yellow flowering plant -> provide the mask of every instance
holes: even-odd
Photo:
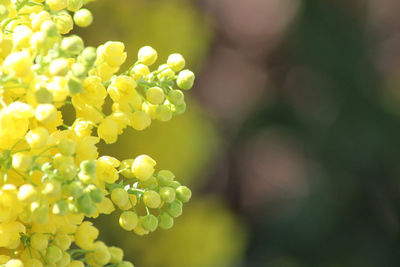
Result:
[[[100,231],[86,218],[95,218],[101,214],[110,214],[116,208],[120,210],[119,224],[124,229],[143,236],[159,228],[168,229],[172,227],[175,219],[181,215],[183,203],[188,202],[191,197],[190,189],[176,181],[173,173],[167,170],[155,171],[156,161],[145,154],[120,161],[112,156],[99,156],[96,145],[102,140],[107,144],[115,143],[125,128],[129,126],[139,131],[146,129],[153,120],[168,121],[175,115],[183,113],[186,108],[183,91],[191,89],[195,76],[190,70],[184,69],[185,59],[178,53],[170,55],[166,63],[153,70],[149,68],[157,61],[157,52],[150,45],[139,49],[137,61],[125,71],[119,71],[127,56],[122,42],[110,41],[98,47],[85,47],[82,39],[75,35],[68,35],[74,26],[87,27],[93,22],[92,12],[82,7],[89,1],[83,0],[0,0],[0,265],[8,267],[39,267],[43,266],[70,267],[94,266],[133,267],[132,263],[123,260],[123,251],[119,248],[107,245],[97,239]],[[63,111],[66,106],[72,107],[75,113],[73,122],[68,126],[63,120]],[[104,104],[107,99],[112,102],[111,114],[106,114]]]

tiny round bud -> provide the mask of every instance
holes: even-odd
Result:
[[[35,116],[37,120],[43,123],[49,123],[56,119],[57,115],[57,110],[54,105],[50,104],[41,104],[36,107]]]
[[[160,170],[157,175],[157,181],[160,186],[167,186],[174,180],[175,176],[171,171],[167,170]]]
[[[69,63],[67,59],[63,58],[59,58],[54,60],[50,63],[49,70],[50,74],[54,76],[64,76],[66,75],[68,71],[68,67]]]
[[[110,253],[111,256],[110,263],[119,263],[123,260],[123,256],[124,254],[122,249],[117,247],[111,246],[112,247],[108,247],[108,249]]]
[[[66,53],[70,55],[75,56],[77,55],[83,50],[84,46],[83,40],[78,36],[76,35],[71,35],[73,36],[65,37],[64,37],[61,43],[61,49]]]
[[[76,94],[81,92],[83,88],[82,82],[78,79],[71,77],[70,77],[68,81],[68,89],[71,94]]]
[[[124,207],[129,200],[129,197],[127,192],[122,188],[116,188],[112,190],[111,195],[111,199],[117,206],[121,208]]]
[[[171,228],[172,227],[174,223],[174,219],[168,213],[162,212],[158,217],[158,226],[161,228],[166,230]]]
[[[36,187],[31,184],[24,184],[19,188],[18,195],[18,199],[23,202],[25,203],[29,203],[35,201],[36,201],[38,194]]]
[[[142,111],[135,111],[132,116],[131,119],[131,126],[136,130],[140,131],[150,126],[151,122],[149,115]]]
[[[183,69],[185,65],[185,60],[182,55],[178,53],[173,53],[175,54],[172,54],[168,57],[167,64],[173,71],[177,72]]]
[[[158,218],[151,214],[149,214],[145,216],[141,216],[140,219],[141,226],[146,230],[152,232],[156,230],[158,225]]]
[[[150,191],[146,191],[143,195],[143,201],[146,206],[150,208],[154,208],[154,209],[159,207],[161,203],[161,199],[159,194],[156,192],[152,190],[148,190]]]
[[[163,90],[159,87],[150,87],[146,92],[146,97],[149,102],[154,105],[158,105],[163,103],[164,99],[164,94]]]
[[[75,12],[79,10],[83,6],[84,2],[83,0],[68,0],[67,7],[68,10],[71,11]]]
[[[125,211],[120,215],[119,222],[120,226],[124,229],[128,231],[129,231],[133,230],[136,226],[138,222],[138,218],[136,214],[132,211]]]
[[[84,9],[81,9],[76,12],[75,13],[73,18],[75,23],[80,27],[88,27],[93,21],[93,16],[91,12],[87,9],[83,8]]]
[[[171,90],[168,94],[168,99],[171,104],[175,105],[179,105],[183,103],[184,103],[184,95],[181,90]]]
[[[168,204],[166,210],[168,214],[175,218],[179,217],[182,213],[183,207],[182,202],[178,200],[174,200],[174,201]]]
[[[156,110],[156,118],[159,120],[164,122],[167,121],[171,120],[172,116],[172,112],[171,108],[167,105],[159,105]]]
[[[88,66],[92,66],[95,61],[97,57],[96,48],[92,47],[86,47],[82,52],[78,59],[80,62]]]
[[[146,155],[142,155],[137,157],[136,157],[133,163],[132,167],[132,171],[137,179],[142,180],[140,181],[145,181],[151,178],[154,172],[154,167],[156,163],[152,158]]]
[[[179,74],[177,80],[177,84],[179,88],[186,90],[188,90],[192,88],[194,83],[195,77],[194,73],[192,71],[188,70],[182,70]]]
[[[67,186],[67,190],[68,194],[77,199],[78,198],[83,195],[84,191],[84,187],[82,183],[78,181],[73,181]]]
[[[74,63],[71,67],[71,70],[73,75],[79,78],[84,78],[86,76],[87,72],[87,70],[84,64],[77,62],[78,63]]]
[[[60,153],[64,156],[72,156],[75,151],[75,143],[69,139],[63,138],[65,139],[61,139],[57,147]]]
[[[141,48],[138,53],[138,58],[140,62],[148,66],[154,64],[157,59],[158,56],[156,50],[149,46],[145,46]]]
[[[43,88],[38,89],[35,93],[35,97],[37,102],[41,104],[51,103],[53,100],[53,96],[51,92],[45,88],[41,87]]]
[[[175,200],[176,194],[174,189],[170,187],[162,187],[160,190],[160,195],[162,200],[167,203],[170,203]]]
[[[25,152],[18,152],[12,155],[12,167],[19,171],[25,172],[29,170],[32,164],[32,156]]]
[[[184,203],[188,202],[190,199],[192,195],[192,193],[190,189],[188,187],[184,186],[179,186],[176,190],[176,195],[178,199]]]
[[[47,262],[52,264],[56,263],[62,259],[62,250],[58,247],[54,245],[52,245],[47,248],[45,258]]]
[[[103,201],[104,195],[103,191],[99,188],[94,185],[89,185],[87,188],[88,191],[91,198],[93,202],[97,203],[101,203]]]

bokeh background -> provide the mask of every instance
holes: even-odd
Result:
[[[99,0],[88,5],[95,15],[94,24],[89,28],[76,30],[88,45],[96,46],[110,40],[123,41],[126,45],[129,64],[135,62],[138,48],[149,44],[159,51],[159,65],[164,62],[170,53],[179,52],[187,58],[188,65],[197,75],[196,85],[188,94],[188,111],[167,123],[155,123],[143,132],[127,130],[117,144],[101,148],[101,152],[123,159],[146,153],[156,159],[159,167],[169,169],[193,189],[194,196],[172,230],[157,232],[143,238],[117,228],[117,218],[100,217],[97,225],[102,228],[103,238],[110,244],[123,246],[127,257],[141,267],[291,267],[314,266],[339,267],[400,267],[400,2],[395,0]]]

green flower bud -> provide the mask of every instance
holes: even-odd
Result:
[[[77,206],[79,211],[87,215],[90,215],[94,213],[96,210],[96,208],[93,203],[91,199],[89,194],[85,193],[82,196],[77,199]],[[93,206],[94,208],[94,212],[93,211]]]
[[[178,181],[174,181],[170,183],[169,186],[175,189],[179,187],[181,185]]]
[[[93,202],[97,203],[101,203],[103,201],[104,195],[103,191],[94,185],[88,185],[88,187],[86,188],[89,193],[90,196]]]
[[[183,209],[183,205],[181,201],[177,200],[174,200],[174,201],[168,204],[166,210],[168,214],[175,218],[179,217],[182,213]]]
[[[75,143],[69,139],[65,138],[63,139],[61,139],[57,146],[58,149],[60,153],[64,156],[72,156],[75,151]]]
[[[78,61],[87,66],[92,66],[95,61],[97,57],[96,50],[96,48],[92,47],[86,47],[82,52],[78,59]]]
[[[141,226],[146,230],[152,232],[156,230],[158,225],[158,218],[151,214],[149,214],[145,216],[141,216],[140,219]]]
[[[68,81],[68,89],[71,94],[76,94],[81,92],[83,88],[82,82],[79,80],[73,77],[70,77]]]
[[[168,68],[164,68],[157,76],[158,79],[160,80],[164,80],[169,81],[174,79],[175,75],[175,73],[171,68],[167,67]]]
[[[176,194],[178,199],[184,203],[188,202],[190,199],[192,195],[192,193],[190,189],[188,187],[184,186],[179,186],[176,190]]]
[[[63,216],[67,214],[68,208],[68,203],[64,200],[59,200],[54,204],[52,209],[52,213],[56,215]]]
[[[81,171],[85,174],[91,175],[95,175],[96,173],[96,161],[92,160],[85,160],[80,163],[80,167]]]
[[[160,170],[157,175],[157,181],[160,186],[167,186],[173,181],[175,177],[173,173],[171,171],[167,170]]]
[[[73,181],[67,186],[67,190],[68,194],[72,196],[74,198],[78,198],[83,195],[84,191],[84,186],[81,182],[77,181]]]
[[[63,232],[57,232],[57,233],[54,238],[54,244],[60,248],[60,249],[64,251],[70,248],[71,243],[71,239],[68,234],[67,234]]]
[[[87,9],[83,8],[84,9],[81,9],[76,12],[75,13],[73,19],[76,25],[77,25],[80,27],[88,27],[93,21],[93,16],[91,12]]]
[[[52,93],[45,88],[41,88],[35,92],[35,96],[36,100],[39,104],[45,104],[52,103],[53,99],[53,97]]]
[[[82,0],[68,0],[67,5],[67,9],[70,11],[75,12],[79,10],[83,5],[84,1]]]
[[[84,64],[77,62],[79,63],[74,63],[71,68],[72,74],[77,77],[80,78],[84,78],[87,74],[87,70]]]
[[[59,35],[57,26],[53,21],[47,20],[41,24],[41,31],[45,32],[49,37],[55,37]]]
[[[123,254],[123,250],[120,248],[112,246],[108,247],[109,252],[111,256],[110,263],[118,263],[122,262],[124,253]]]
[[[159,105],[156,110],[156,118],[159,120],[164,122],[167,121],[171,120],[172,116],[172,111],[168,105]]]
[[[47,223],[49,214],[49,207],[47,203],[33,202],[32,202],[30,206],[30,209],[32,214],[32,218],[35,223],[42,224]]]
[[[47,248],[45,258],[47,262],[47,263],[54,264],[61,260],[63,255],[62,251],[59,247],[52,245]]]
[[[177,84],[179,88],[186,90],[188,90],[192,88],[194,83],[195,77],[195,76],[193,72],[189,70],[184,70],[180,72],[177,79]]]
[[[182,55],[178,53],[173,53],[175,54],[172,54],[168,57],[167,64],[173,71],[177,72],[183,69],[185,65],[185,60]]]
[[[180,104],[184,103],[184,95],[181,90],[171,90],[168,94],[168,99],[171,104],[176,105],[182,105]]]
[[[185,102],[179,105],[176,105],[172,106],[172,110],[175,114],[179,115],[185,112],[186,110],[186,104]]]
[[[71,35],[73,36],[65,37],[64,37],[61,43],[61,49],[66,53],[72,56],[75,56],[79,54],[83,50],[84,46],[83,40],[78,36],[76,35]]]
[[[162,212],[158,217],[158,225],[161,229],[165,229],[165,230],[169,229],[173,226],[174,222],[173,216],[172,218],[168,213]]]
[[[148,190],[150,191],[146,191],[143,195],[143,201],[146,206],[150,208],[154,208],[154,209],[159,207],[161,203],[161,199],[159,194],[156,192],[152,190]]]
[[[160,190],[160,195],[162,200],[167,203],[170,203],[175,200],[176,194],[174,189],[170,187],[162,187]]]
[[[69,63],[67,59],[63,58],[59,58],[54,60],[50,63],[49,70],[50,74],[54,76],[64,76],[68,73],[68,69]]]
[[[138,218],[136,214],[132,211],[125,211],[120,215],[119,222],[120,226],[124,229],[128,231],[129,231],[133,230],[136,226],[138,222]]]

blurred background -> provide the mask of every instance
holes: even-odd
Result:
[[[97,46],[109,40],[124,41],[128,54],[127,66],[136,61],[137,50],[144,45],[152,45],[159,53],[158,64],[162,64],[172,52],[179,52],[186,57],[188,65],[197,75],[196,86],[187,94],[188,104],[187,112],[167,123],[155,123],[143,132],[127,130],[116,145],[101,148],[101,152],[123,159],[146,153],[158,161],[158,167],[172,170],[181,181],[192,188],[194,196],[171,231],[158,230],[149,236],[141,237],[123,231],[117,224],[117,218],[101,217],[97,225],[104,229],[102,238],[110,244],[123,246],[128,259],[142,267],[291,267],[314,266],[339,267],[383,267],[400,266],[400,23],[398,0],[152,0],[99,0],[88,5],[95,15],[94,24],[89,28],[76,30],[89,45]]]

